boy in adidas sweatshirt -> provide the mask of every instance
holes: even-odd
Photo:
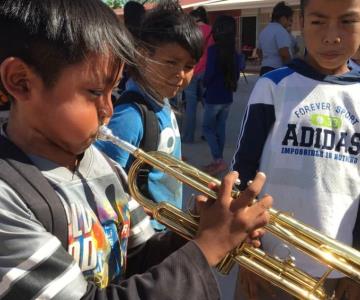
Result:
[[[348,245],[358,245],[359,233],[356,224],[360,191],[360,101],[360,82],[358,73],[348,70],[347,60],[358,50],[360,43],[360,1],[326,0],[301,0],[303,33],[307,52],[305,60],[295,60],[286,67],[270,72],[258,80],[251,95],[241,127],[236,152],[233,159],[232,169],[238,171],[244,184],[253,178],[258,170],[266,173],[269,178],[263,191],[272,195],[276,201],[276,209],[293,213],[295,218]],[[353,299],[360,298],[359,287],[337,272],[332,272],[327,283],[336,288],[336,296],[341,298],[344,286]],[[295,257],[297,267],[319,278],[326,268],[290,247],[290,254]],[[265,235],[262,241],[265,252],[280,256],[286,250],[282,242],[270,235]],[[252,298],[260,289],[256,289],[256,280],[244,280],[243,288]]]

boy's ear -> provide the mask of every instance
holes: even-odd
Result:
[[[29,98],[31,83],[33,72],[27,64],[20,59],[15,57],[9,57],[2,62],[0,66],[0,76],[2,84],[5,89],[14,99],[19,100],[28,100]]]

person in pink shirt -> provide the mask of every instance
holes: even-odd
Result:
[[[194,138],[196,126],[196,120],[197,104],[199,101],[202,102],[203,94],[202,81],[206,65],[207,55],[207,50],[214,42],[212,35],[212,29],[208,22],[207,13],[203,6],[201,6],[196,9],[190,12],[190,13],[195,19],[203,34],[204,42],[204,50],[203,55],[200,59],[194,70],[194,74],[192,79],[189,85],[185,90],[185,98],[186,106],[185,113],[184,124],[182,132],[182,142],[187,143],[194,143]]]

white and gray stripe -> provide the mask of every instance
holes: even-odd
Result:
[[[51,256],[61,245],[60,241],[56,237],[52,237],[52,238],[26,260],[21,263],[17,266],[13,268],[4,275],[0,283],[0,297],[6,293],[10,288],[14,284],[25,276],[37,265]]]

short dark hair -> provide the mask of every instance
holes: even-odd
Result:
[[[108,55],[119,68],[121,62],[128,62],[133,61],[133,44],[131,38],[121,25],[113,11],[100,0],[27,0],[0,0],[0,65],[7,57],[18,57],[30,66],[42,79],[47,86],[53,84],[65,67],[82,62],[90,54]]]
[[[191,57],[198,61],[202,55],[203,51],[203,38],[202,33],[195,22],[192,17],[184,12],[176,0],[162,0],[153,9],[146,13],[141,26],[139,34],[139,40],[142,46],[147,48],[149,50],[153,50],[163,44],[170,43],[176,43],[185,49],[190,53]]]
[[[282,2],[277,3],[273,9],[272,16],[272,22],[276,22],[280,20],[281,17],[285,17],[288,18],[292,17],[293,13],[293,12],[292,8],[286,5],[284,1],[280,1]]]
[[[197,20],[195,21],[200,21],[206,24],[208,24],[208,20],[207,13],[206,9],[202,6],[200,6],[190,12],[190,15],[194,17]]]
[[[301,0],[300,2],[301,14],[304,15],[304,11],[307,4],[308,4],[309,0]]]
[[[132,34],[136,36],[138,32],[142,20],[145,14],[145,9],[144,5],[136,1],[127,1],[123,9],[124,15],[124,23],[126,27]]]

